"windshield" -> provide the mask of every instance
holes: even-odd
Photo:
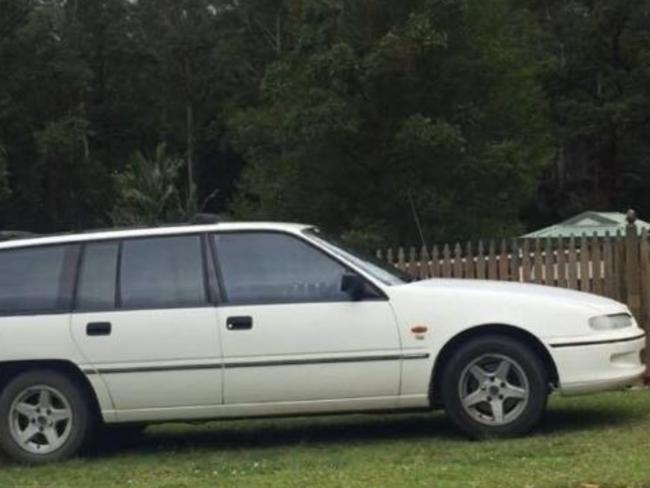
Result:
[[[389,286],[405,284],[414,280],[411,276],[395,267],[377,258],[366,255],[348,247],[337,240],[325,235],[318,228],[311,228],[304,231],[305,234],[334,254],[353,264],[376,279]]]

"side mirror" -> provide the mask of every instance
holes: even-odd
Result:
[[[342,276],[341,285],[341,290],[349,295],[352,301],[358,301],[362,299],[364,295],[365,288],[365,284],[363,279],[359,275],[351,273],[347,273]]]

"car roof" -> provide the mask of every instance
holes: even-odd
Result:
[[[163,236],[221,231],[277,231],[293,233],[298,233],[311,227],[305,224],[291,223],[267,222],[227,222],[203,225],[181,225],[140,228],[114,229],[105,229],[93,230],[76,233],[55,234],[35,237],[21,238],[0,242],[0,249],[7,249],[25,247],[72,243],[78,243],[92,241],[154,236]]]

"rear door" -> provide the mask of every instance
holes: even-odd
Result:
[[[88,243],[83,248],[79,270],[75,309],[72,320],[73,335],[87,362],[85,369],[88,373],[100,375],[108,386],[116,410],[138,412],[137,416],[154,417],[157,410],[162,415],[171,408],[193,407],[188,415],[204,416],[222,401],[222,359],[215,307],[210,302],[206,282],[204,241],[201,235],[174,235],[170,236],[128,239],[121,241]]]
[[[74,272],[78,254],[78,245],[46,245],[42,246],[7,249],[0,251],[0,356],[4,361],[19,360],[55,359],[78,360],[78,353],[69,336],[72,297],[74,286]]]
[[[353,272],[333,258],[297,236],[278,232],[225,232],[214,234],[213,242],[219,264],[224,299],[218,308],[224,355],[224,399],[226,404],[254,404],[263,405],[280,404],[274,412],[291,412],[297,405],[302,412],[306,402],[320,402],[328,410],[359,405],[392,406],[398,394],[401,362],[400,342],[396,322],[387,298],[369,283],[362,299],[354,302],[341,289],[342,275]]]

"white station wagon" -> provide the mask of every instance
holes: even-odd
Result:
[[[145,424],[152,422],[444,407],[454,424],[472,437],[509,436],[526,433],[541,420],[550,391],[572,394],[593,392],[630,385],[642,376],[645,337],[625,305],[605,298],[569,290],[531,285],[480,281],[434,279],[414,283],[396,271],[343,247],[306,225],[265,223],[224,223],[178,227],[111,231],[15,240],[0,245],[0,443],[5,452],[18,461],[33,463],[59,460],[74,455],[100,424]]]

